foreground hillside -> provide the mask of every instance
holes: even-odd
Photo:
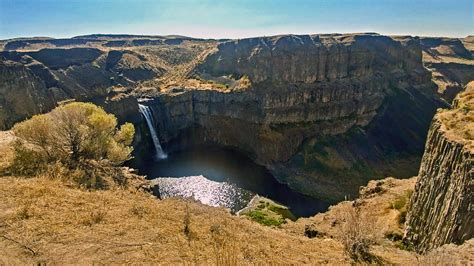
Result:
[[[68,187],[60,181],[41,178],[29,178],[1,177],[0,183],[0,264],[28,264],[41,262],[58,264],[125,263],[159,263],[168,264],[185,263],[220,264],[263,263],[330,264],[350,264],[351,260],[343,252],[343,227],[346,222],[344,214],[353,202],[343,202],[327,212],[308,219],[301,219],[294,223],[289,221],[281,228],[266,227],[241,217],[233,216],[223,209],[206,206],[195,202],[178,199],[159,200],[142,192],[127,190],[116,190],[91,192]],[[390,207],[397,198],[403,196],[407,189],[413,189],[414,179],[402,181],[388,178],[382,186],[382,193],[368,196],[361,205],[369,220],[376,220],[376,227],[368,228],[376,237],[371,252],[382,262],[404,265],[420,262],[465,262],[474,260],[474,243],[470,241],[461,246],[442,247],[426,256],[418,256],[414,253],[399,249],[396,244],[385,237],[384,233],[397,229],[399,211]],[[305,229],[308,225],[318,233],[312,238],[305,237]]]
[[[235,261],[289,263],[309,263],[313,262],[339,264],[347,261],[342,256],[342,245],[335,240],[313,241],[301,235],[291,235],[279,230],[264,227],[247,220],[232,216],[224,210],[182,200],[174,199],[159,201],[148,195],[137,192],[119,190],[115,191],[89,192],[69,188],[56,181],[40,179],[25,179],[1,178],[0,183],[1,236],[0,243],[6,253],[0,255],[0,261],[7,263],[13,259],[20,263],[44,262],[62,264],[103,262],[108,263],[150,262],[167,264],[188,262],[195,263],[235,263]],[[189,232],[184,232],[187,217],[189,217]]]
[[[207,206],[190,200],[180,199],[159,200],[147,193],[134,187],[92,191],[77,188],[55,177],[61,174],[52,172],[48,174],[30,178],[0,175],[0,264],[29,264],[41,262],[51,264],[132,263],[161,263],[165,264],[188,263],[231,265],[246,263],[350,264],[352,260],[344,248],[351,234],[368,241],[370,258],[375,263],[406,265],[433,263],[456,263],[460,265],[474,261],[474,244],[472,240],[460,246],[450,245],[441,247],[424,256],[408,251],[401,241],[403,233],[403,222],[409,197],[414,188],[415,178],[400,180],[391,178],[372,182],[361,190],[359,200],[339,203],[328,211],[309,218],[300,219],[295,222],[288,220],[281,227],[268,227],[239,216],[231,215],[226,209]],[[3,156],[0,165],[2,174],[11,157],[9,145],[14,138],[11,132],[0,132],[0,152]],[[359,216],[350,216],[356,212]]]
[[[391,178],[376,182],[371,182],[368,187],[362,190],[359,200],[343,202],[331,208],[328,212],[294,222],[289,221],[280,227],[267,227],[242,217],[232,215],[225,209],[206,206],[194,201],[179,199],[159,200],[147,193],[134,188],[91,191],[75,188],[60,180],[45,176],[31,178],[7,176],[0,177],[0,264],[28,264],[41,262],[58,264],[125,263],[196,263],[229,264],[252,263],[350,264],[351,260],[344,250],[345,236],[348,232],[347,226],[354,222],[347,214],[357,207],[361,211],[364,237],[372,239],[370,250],[377,262],[401,264],[415,264],[419,262],[474,261],[472,240],[461,246],[443,246],[425,257],[400,249],[400,239],[403,229],[400,219],[406,207],[408,193],[414,189],[415,178],[400,180]],[[10,132],[1,132],[0,152],[4,155],[2,165],[6,165],[10,157],[8,145],[14,138]]]

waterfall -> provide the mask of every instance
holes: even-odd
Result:
[[[148,126],[156,152],[156,158],[159,159],[163,159],[167,158],[167,155],[163,150],[161,146],[155,129],[153,117],[150,107],[149,107],[145,105],[139,104],[139,110],[143,115],[144,116]]]

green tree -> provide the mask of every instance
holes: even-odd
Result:
[[[12,130],[19,140],[15,142],[14,147],[15,156],[12,166],[13,171],[22,174],[33,174],[43,171],[49,165],[53,163],[59,163],[72,170],[80,169],[85,173],[89,172],[86,165],[91,165],[103,167],[109,167],[118,166],[130,159],[133,149],[131,145],[134,134],[134,125],[127,123],[117,128],[117,120],[114,115],[106,113],[102,108],[90,103],[75,102],[57,107],[49,113],[34,116],[30,119],[15,125]]]

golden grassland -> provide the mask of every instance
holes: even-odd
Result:
[[[372,248],[372,252],[381,259],[386,262],[401,264],[412,264],[416,261],[416,257],[413,253],[400,249],[398,240],[403,236],[403,223],[400,219],[409,200],[405,200],[401,206],[394,206],[402,197],[406,197],[408,191],[412,191],[416,182],[416,177],[408,179],[401,179],[389,178],[377,181],[370,181],[367,187],[362,190],[359,199],[352,201],[345,201],[330,207],[329,211],[317,215],[309,218],[302,218],[291,224],[282,227],[290,233],[295,233],[302,230],[309,225],[323,236],[335,239],[343,239],[346,232],[342,229],[350,223],[346,218],[346,214],[355,206],[360,209],[363,225],[364,234],[371,235],[375,242]],[[395,236],[395,241],[389,239]]]
[[[190,200],[176,199],[158,200],[146,193],[130,189],[120,189],[97,191],[90,191],[69,187],[61,181],[43,178],[0,177],[0,264],[27,264],[45,262],[49,264],[142,263],[181,264],[185,263],[227,265],[265,263],[290,264],[350,264],[350,260],[343,252],[343,227],[348,222],[344,215],[355,202],[344,202],[333,207],[328,212],[293,222],[289,221],[281,227],[267,227],[244,218],[232,215],[225,209],[206,206]],[[463,253],[456,246],[451,248],[451,252],[458,252],[457,258],[438,250],[435,256],[420,256],[397,247],[397,242],[391,241],[385,236],[390,232],[400,233],[401,227],[399,221],[400,211],[392,206],[398,197],[413,187],[415,179],[407,180],[388,179],[384,183],[382,193],[368,194],[366,198],[356,203],[362,208],[366,232],[374,235],[374,242],[370,249],[372,253],[385,263],[404,265],[413,265],[425,260],[473,261],[473,246],[471,242],[462,246]],[[313,238],[304,237],[304,230],[307,225],[312,225],[319,234]]]
[[[200,264],[223,265],[252,264],[318,264],[347,265],[353,263],[344,250],[347,232],[352,232],[350,227],[355,223],[361,228],[359,237],[371,239],[370,252],[381,262],[389,264],[410,265],[444,262],[461,265],[474,261],[474,240],[459,246],[452,245],[438,249],[424,257],[400,248],[398,237],[404,232],[401,220],[408,196],[415,183],[415,179],[399,180],[391,178],[380,181],[373,181],[361,192],[361,198],[355,201],[346,201],[334,206],[327,212],[308,218],[300,218],[295,223],[290,220],[278,227],[264,226],[245,217],[232,215],[226,209],[207,206],[191,200],[179,199],[158,200],[149,194],[133,187],[91,191],[71,186],[59,179],[44,176],[28,177],[0,176],[0,265],[11,265],[40,263],[55,264],[118,264],[131,263],[154,264]],[[15,138],[8,132],[0,132],[0,151],[2,155],[8,154],[8,144]],[[361,210],[361,219],[354,221],[347,214],[353,210],[354,206]],[[316,233],[312,239],[305,236],[306,227],[311,227]],[[1,156],[6,166],[11,156]]]
[[[58,264],[86,263],[161,263],[165,264],[186,263],[197,263],[230,264],[234,261],[244,261],[248,263],[266,262],[283,263],[321,263],[342,264],[348,262],[342,255],[341,244],[331,239],[315,241],[304,237],[302,233],[298,234],[288,234],[284,231],[260,225],[245,219],[230,215],[227,211],[221,208],[213,208],[194,202],[177,199],[157,200],[146,193],[129,190],[86,191],[68,187],[59,181],[42,178],[33,178],[29,179],[8,177],[0,179],[0,245],[4,253],[0,257],[0,262],[32,263],[41,261]]]

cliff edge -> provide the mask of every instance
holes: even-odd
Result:
[[[455,243],[460,244],[474,236],[474,214],[472,210],[474,202],[474,172],[473,168],[474,140],[474,82],[470,82],[466,87],[465,91],[456,97],[451,110],[441,110],[435,115],[429,132],[424,155],[422,161],[414,194],[411,200],[407,220],[407,228],[406,237],[408,241],[412,243],[417,251],[423,252],[447,243]]]

